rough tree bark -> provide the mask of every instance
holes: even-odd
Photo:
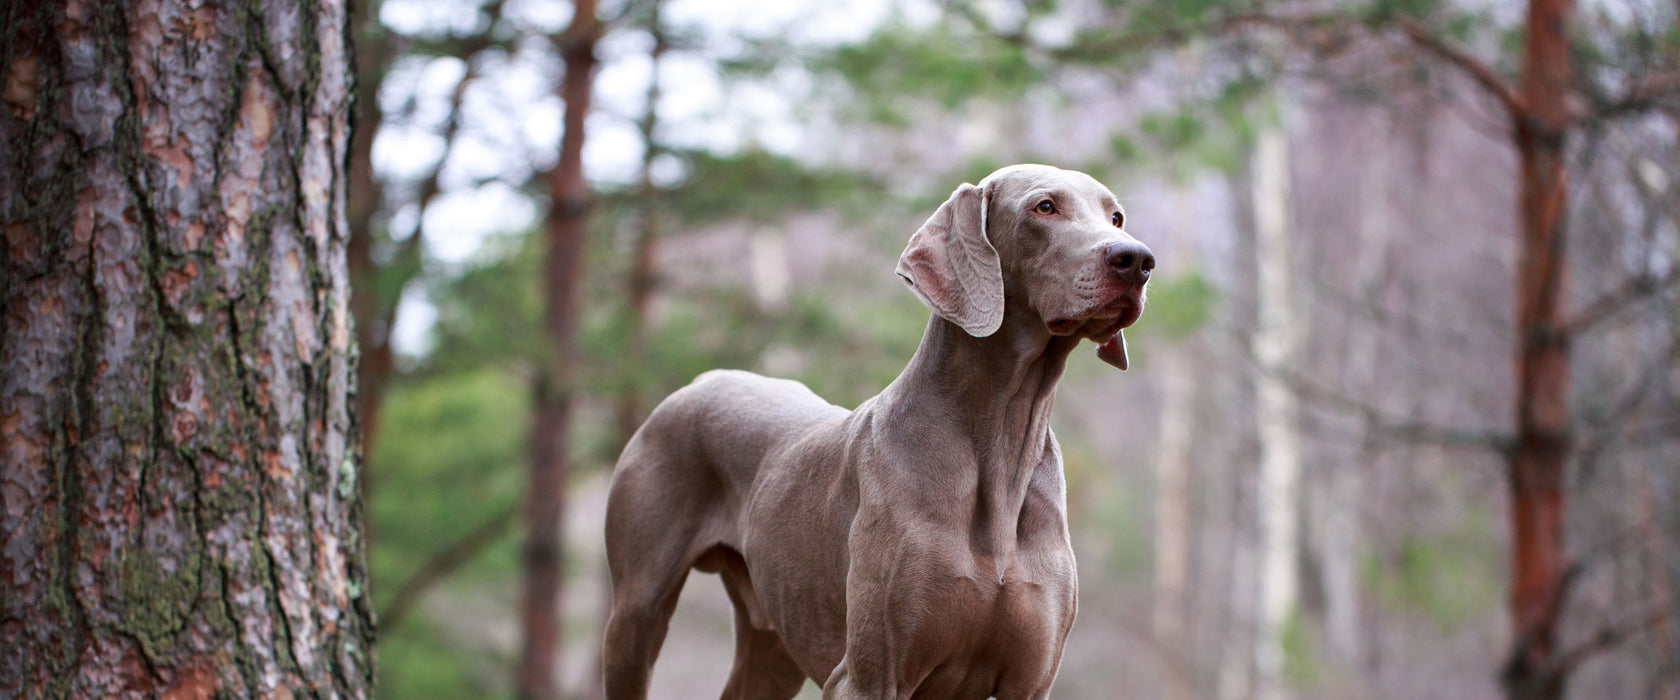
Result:
[[[343,0],[254,0],[246,1],[7,2],[0,51],[5,104],[0,106],[0,362],[0,481],[4,591],[0,608],[0,697],[364,697],[371,681],[373,636],[360,537],[345,210],[350,83]]]
[[[525,552],[521,660],[517,680],[519,698],[545,700],[558,697],[556,673],[560,650],[559,623],[562,577],[562,522],[567,478],[575,331],[591,194],[584,178],[581,159],[585,118],[589,110],[595,46],[600,33],[595,0],[576,0],[571,25],[556,41],[566,66],[560,91],[564,104],[564,127],[558,163],[547,175],[550,204],[545,226],[547,248],[544,264],[546,306],[544,328],[551,346],[537,377],[526,512],[527,541]]]

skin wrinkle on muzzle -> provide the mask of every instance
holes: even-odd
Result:
[[[1086,338],[1098,344],[1098,357],[1125,370],[1123,330],[1140,316],[1154,256],[1120,227],[1125,216],[1111,191],[1084,174],[1041,165],[1017,165],[957,188],[909,240],[895,271],[932,312],[921,344],[900,377],[852,412],[830,404],[799,383],[729,369],[706,372],[658,405],[621,454],[610,491],[605,535],[614,596],[602,657],[609,699],[644,699],[651,670],[689,569],[718,572],[735,607],[736,655],[724,698],[790,698],[810,677],[830,700],[866,698],[1047,698],[1076,612],[1077,575],[1068,531],[1060,450],[1048,423],[1056,386],[1072,350]]]

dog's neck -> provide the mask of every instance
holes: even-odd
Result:
[[[976,546],[994,552],[1013,549],[1016,525],[1033,471],[1044,461],[1049,439],[1049,419],[1057,383],[1078,337],[1053,336],[1035,316],[1012,308],[998,332],[983,338],[975,338],[956,325],[933,314],[919,347],[904,371],[882,395],[884,416],[927,440],[955,441],[951,448],[971,447],[977,472],[974,535]]]

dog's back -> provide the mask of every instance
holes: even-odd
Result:
[[[693,382],[671,395],[656,408],[637,437],[647,434],[659,442],[660,460],[681,459],[692,463],[685,468],[710,471],[738,498],[748,493],[765,456],[800,438],[821,424],[838,422],[850,412],[829,403],[797,381],[772,378],[741,370],[712,370],[699,375]],[[631,459],[631,467],[641,460]]]

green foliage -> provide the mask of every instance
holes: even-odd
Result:
[[[1031,64],[1021,46],[976,35],[974,31],[954,23],[940,23],[922,31],[897,21],[884,26],[863,42],[839,46],[826,55],[817,56],[808,63],[816,72],[839,76],[850,86],[854,100],[850,106],[860,116],[878,123],[899,126],[907,125],[911,116],[905,107],[918,103],[934,105],[951,112],[978,98],[1015,98],[1042,79],[1041,73]]]
[[[522,480],[530,395],[521,376],[503,369],[487,367],[455,372],[439,372],[396,385],[388,397],[370,463],[373,467],[371,518],[375,546],[369,554],[376,604],[443,545],[455,540],[519,498]],[[512,561],[497,564],[512,572]]]
[[[439,314],[434,332],[435,345],[425,364],[429,373],[494,365],[504,367],[521,367],[541,356],[546,340],[542,330],[543,292],[540,272],[542,260],[541,238],[536,235],[511,235],[489,242],[477,260],[453,275],[442,273],[428,285]]]
[[[877,393],[895,378],[915,352],[929,317],[929,311],[908,292],[880,300],[857,300],[862,303],[839,304],[835,295],[819,290],[810,290],[796,295],[790,306],[790,316],[773,330],[772,341],[804,355],[803,370],[793,376],[832,402],[851,408]]]
[[[797,209],[812,210],[854,204],[861,198],[877,194],[883,189],[880,185],[856,174],[841,171],[817,169],[755,147],[736,154],[723,156],[706,152],[694,151],[678,153],[688,170],[679,184],[663,189],[656,204],[687,226],[730,219],[741,219],[760,223],[774,221]]]
[[[486,364],[477,368],[434,371],[400,377],[386,399],[377,439],[368,460],[369,515],[371,590],[376,609],[388,603],[400,585],[433,555],[521,498],[530,395],[520,374]],[[503,677],[501,661],[449,637],[418,609],[398,627],[380,630],[378,684],[381,698],[496,697]],[[517,554],[511,537],[453,577],[450,587],[509,579],[517,570]],[[474,676],[468,672],[475,664],[491,671]]]
[[[1374,0],[1366,12],[1367,22],[1373,25],[1385,24],[1400,19],[1417,19],[1434,17],[1441,9],[1441,0]]]
[[[1080,497],[1086,510],[1078,520],[1095,534],[1088,540],[1101,544],[1099,564],[1111,575],[1122,580],[1134,581],[1147,576],[1153,564],[1154,553],[1150,537],[1153,520],[1150,491],[1122,481],[1113,473],[1100,473],[1107,463],[1074,445],[1064,445],[1064,467],[1070,482],[1084,482]]]
[[[1219,14],[1247,8],[1235,8],[1231,6],[1247,4],[1228,0],[1145,0],[1129,2],[1114,1],[1111,6],[1124,10],[1122,24],[1118,29],[1111,27],[1093,27],[1087,36],[1097,38],[1117,31],[1133,35],[1153,35],[1176,31],[1187,31],[1203,25]]]
[[[1501,580],[1495,554],[1499,549],[1492,537],[1492,528],[1484,511],[1472,508],[1446,532],[1434,534],[1407,534],[1391,558],[1386,559],[1373,554],[1366,559],[1362,567],[1363,579],[1380,605],[1400,611],[1413,610],[1425,613],[1441,631],[1449,633],[1475,614],[1498,607],[1500,595],[1497,582]]]
[[[1135,134],[1120,132],[1110,137],[1111,156],[1120,163],[1165,163],[1174,179],[1184,180],[1198,172],[1209,169],[1225,173],[1235,172],[1243,166],[1257,136],[1261,124],[1275,120],[1274,107],[1264,100],[1266,84],[1257,77],[1251,75],[1225,82],[1217,93],[1207,98],[1189,98],[1174,108],[1146,114],[1137,122]]]
[[[1584,7],[1576,12],[1577,20],[1568,37],[1572,61],[1584,84],[1591,86],[1586,92],[1594,102],[1608,102],[1626,93],[1627,83],[1649,79],[1652,75],[1671,74],[1680,69],[1680,8],[1671,3],[1656,3],[1634,11],[1618,10],[1611,6]],[[1523,37],[1520,33],[1516,38],[1519,46]]]
[[[1153,280],[1150,285],[1147,308],[1141,330],[1158,330],[1174,341],[1193,334],[1206,323],[1218,300],[1218,292],[1197,270],[1191,270],[1172,277]]]
[[[1283,653],[1283,675],[1296,687],[1312,687],[1323,681],[1324,671],[1318,660],[1321,656],[1311,629],[1298,607],[1289,612],[1280,631],[1280,646]]]
[[[1132,163],[1140,161],[1143,153],[1142,148],[1136,139],[1126,133],[1117,133],[1111,136],[1109,144],[1111,153],[1115,160],[1121,163]]]
[[[380,698],[481,698],[490,699],[507,697],[500,660],[491,658],[484,651],[465,646],[431,621],[417,615],[394,634],[381,634],[379,641],[379,659],[376,686]],[[472,673],[474,666],[493,670],[489,673]]]

